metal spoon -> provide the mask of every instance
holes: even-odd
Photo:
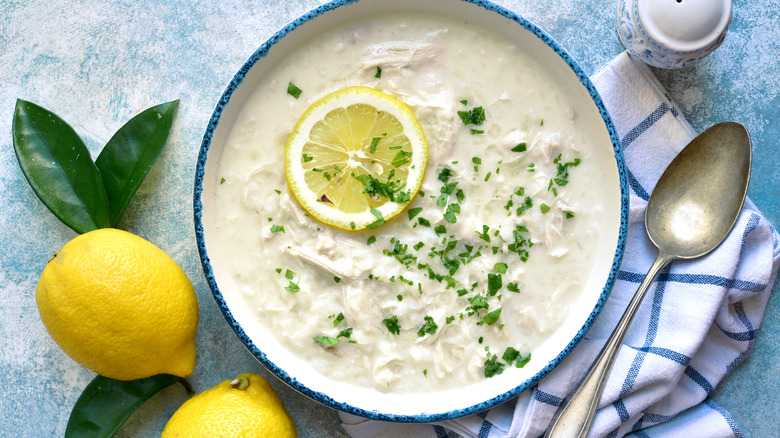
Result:
[[[752,147],[748,132],[740,123],[724,122],[711,127],[692,140],[669,165],[660,178],[647,204],[645,215],[645,225],[648,235],[660,252],[607,342],[570,397],[559,407],[544,438],[563,437],[585,437],[590,429],[605,385],[623,338],[647,291],[661,269],[673,260],[698,258],[714,250],[726,237],[736,222],[746,197],[752,161]]]

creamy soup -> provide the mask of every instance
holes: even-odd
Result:
[[[264,327],[293,353],[312,364],[324,376],[387,392],[430,392],[476,382],[523,366],[533,359],[534,349],[552,334],[566,318],[590,274],[599,244],[606,195],[598,188],[607,180],[578,126],[578,119],[565,94],[521,48],[470,25],[429,17],[393,15],[363,21],[318,37],[291,53],[268,74],[243,109],[228,138],[219,171],[221,183],[216,187],[217,236],[244,301]],[[283,166],[284,141],[301,115],[314,102],[329,93],[351,85],[370,86],[408,103],[421,123],[429,144],[428,166],[421,190],[404,212],[377,229],[355,232],[343,231],[322,224],[307,215],[288,189]],[[302,90],[298,99],[287,93],[290,82]]]

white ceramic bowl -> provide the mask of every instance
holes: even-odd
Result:
[[[481,411],[507,400],[533,385],[559,364],[584,336],[601,309],[613,285],[623,253],[628,215],[628,195],[626,173],[616,131],[595,88],[578,64],[551,38],[536,26],[514,13],[494,4],[479,0],[359,0],[336,0],[305,14],[274,35],[257,50],[233,78],[216,107],[203,139],[196,171],[194,201],[196,236],[204,272],[217,304],[235,333],[256,358],[280,379],[304,394],[328,406],[361,416],[387,421],[424,422],[453,418]],[[467,387],[432,393],[414,394],[384,393],[323,377],[309,364],[291,354],[280,342],[269,335],[244,302],[231,277],[225,257],[215,239],[215,194],[220,183],[219,165],[231,127],[252,91],[274,65],[295,47],[315,36],[352,20],[386,12],[426,13],[470,22],[515,43],[526,50],[566,92],[585,132],[581,133],[610,164],[605,172],[613,183],[601,189],[609,191],[614,201],[604,211],[604,230],[592,275],[565,323],[540,347],[533,351],[533,359],[524,369],[491,378]]]

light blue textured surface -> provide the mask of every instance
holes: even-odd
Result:
[[[314,0],[218,1],[114,0],[78,3],[62,0],[0,1],[0,121],[7,124],[0,141],[0,336],[0,436],[62,436],[72,405],[93,374],[70,360],[53,342],[41,324],[34,301],[34,286],[49,257],[75,235],[40,204],[21,173],[12,150],[10,128],[15,98],[30,100],[54,111],[70,123],[84,139],[94,156],[124,121],[149,106],[178,98],[182,101],[166,149],[140,189],[119,226],[153,241],[182,265],[199,294],[201,317],[197,341],[198,363],[190,380],[198,392],[242,371],[266,373],[231,332],[214,303],[200,269],[192,222],[192,185],[198,148],[213,107],[233,74],[264,40],[296,17],[323,2]],[[722,120],[736,120],[748,126],[754,141],[754,167],[749,195],[774,225],[780,224],[780,177],[776,171],[780,145],[780,1],[735,1],[733,23],[723,46],[695,67],[677,71],[655,71],[697,131]],[[777,284],[751,355],[712,396],[730,412],[748,437],[777,437],[780,420],[780,356],[777,339],[780,334],[780,295]],[[497,2],[535,22],[553,36],[591,74],[623,50],[615,31],[616,3],[597,0],[502,1]],[[341,436],[336,413],[302,396],[270,377],[297,423],[301,436]],[[160,393],[131,417],[118,436],[158,436],[168,418],[187,395],[176,385]]]

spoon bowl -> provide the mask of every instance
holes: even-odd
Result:
[[[748,189],[752,157],[752,146],[748,132],[740,123],[724,122],[710,127],[694,139],[679,153],[662,174],[651,195],[645,210],[645,225],[648,235],[660,252],[605,345],[574,391],[557,410],[545,438],[584,437],[588,434],[605,385],[623,338],[647,291],[662,268],[675,259],[688,259],[700,257],[714,250],[728,235],[740,214]]]
[[[681,259],[700,257],[711,251],[721,243],[735,223],[746,196],[751,165],[751,144],[748,132],[740,123],[724,122],[712,126],[698,136],[677,155],[661,176],[648,202],[645,218],[646,230],[652,242],[662,251]]]

